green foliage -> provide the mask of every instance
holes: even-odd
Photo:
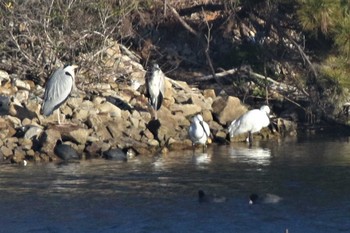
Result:
[[[334,37],[335,42],[341,53],[342,54],[347,58],[349,59],[350,57],[350,16],[347,12],[341,19],[337,24],[337,25],[334,30],[335,32],[335,39]]]
[[[338,49],[339,53],[349,58],[350,52],[350,11],[349,13],[350,6],[350,2],[344,0],[340,1],[326,0],[298,0],[299,4],[299,8],[297,12],[300,22],[304,29],[310,32],[315,36],[320,32],[329,37],[333,40]]]
[[[345,87],[350,89],[350,80],[348,75],[350,72],[350,68],[348,62],[344,57],[340,56],[337,56],[331,55],[324,61],[324,66],[323,64],[321,68],[321,72],[327,77],[328,77],[333,80],[337,83],[341,84],[341,86]]]
[[[311,31],[316,36],[319,30],[324,34],[328,34],[330,30],[334,25],[334,19],[333,17],[337,10],[339,4],[335,1],[331,0],[299,0],[300,7],[297,13],[299,17],[300,22],[304,29]]]

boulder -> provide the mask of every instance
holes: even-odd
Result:
[[[109,102],[104,102],[104,103],[96,105],[95,106],[98,111],[100,114],[107,113],[112,117],[115,118],[121,118],[121,109],[116,106],[113,104]]]
[[[68,132],[67,134],[64,134],[61,136],[68,140],[76,143],[85,145],[86,142],[88,137],[92,131],[92,130],[87,129],[83,128],[79,128]]]
[[[50,156],[50,157],[54,155],[54,149],[56,145],[56,142],[61,139],[61,134],[58,130],[54,129],[46,129],[40,138],[40,144],[42,145],[41,150],[41,152],[43,152]]]
[[[11,156],[12,154],[13,156],[13,151],[9,148],[6,146],[2,146],[0,149],[0,151],[3,156],[3,157],[7,158]]]
[[[230,124],[233,120],[238,118],[240,116],[247,111],[247,108],[243,105],[242,105],[240,101],[237,97],[227,96],[229,97],[218,96],[214,101],[212,105],[213,113],[216,118],[221,125],[225,125],[226,126]]]
[[[170,111],[174,114],[175,114],[179,112],[185,117],[194,115],[202,111],[202,109],[199,105],[193,104],[174,104],[170,106]]]
[[[24,161],[26,153],[22,150],[23,149],[18,148],[14,151],[14,154],[11,159],[11,162],[14,163],[22,163],[20,162]]]

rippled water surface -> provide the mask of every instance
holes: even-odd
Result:
[[[205,154],[199,148],[194,154],[190,151],[171,153],[165,156],[151,157],[138,157],[126,163],[100,160],[93,160],[61,165],[52,163],[48,164],[30,164],[26,167],[7,165],[0,165],[0,232],[177,232],[285,232],[287,228],[289,233],[300,232],[350,232],[350,145],[346,138],[325,138],[284,140],[280,142],[259,142],[249,149],[246,144],[233,144],[229,146],[209,147]],[[248,204],[248,196],[252,193],[264,194],[273,193],[283,198],[281,202],[274,204],[258,204],[252,206]],[[227,203],[198,203],[197,194],[199,188],[209,193],[227,197]]]

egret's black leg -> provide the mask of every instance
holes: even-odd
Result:
[[[248,134],[249,146],[250,148],[252,145],[253,140],[252,135],[252,134],[249,130]]]

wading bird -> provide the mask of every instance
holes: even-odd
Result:
[[[63,68],[59,68],[52,74],[47,83],[45,89],[44,98],[42,107],[41,111],[44,116],[49,116],[65,102],[70,94],[72,90],[75,85],[75,77],[74,70],[78,67],[75,65],[68,65]],[[58,124],[60,124],[59,110],[58,113]]]
[[[252,144],[252,134],[256,132],[259,132],[263,127],[267,127],[270,123],[269,117],[270,109],[267,105],[263,105],[260,109],[256,109],[248,111],[232,122],[229,127],[228,130],[230,134],[230,138],[240,134],[247,133],[248,131],[248,141],[251,146]]]
[[[158,64],[154,64],[152,70],[152,74],[146,79],[147,89],[147,95],[149,99],[149,102],[155,112],[155,119],[157,119],[157,110],[159,110],[162,104],[163,98],[164,98],[165,86],[165,76],[164,74],[159,67]]]
[[[202,115],[200,114],[196,114],[192,119],[191,126],[190,124],[189,131],[189,135],[192,142],[193,148],[194,150],[194,146],[197,144],[199,144],[203,145],[203,153],[207,143],[211,141],[210,136],[210,129],[208,124],[204,121]]]
[[[249,204],[251,205],[260,203],[269,204],[275,204],[280,202],[283,198],[277,195],[268,193],[263,195],[261,196],[263,197],[258,196],[258,195],[254,193],[249,196]]]
[[[198,199],[199,203],[222,203],[227,201],[227,198],[223,196],[212,195],[208,195],[202,190],[198,190]]]

